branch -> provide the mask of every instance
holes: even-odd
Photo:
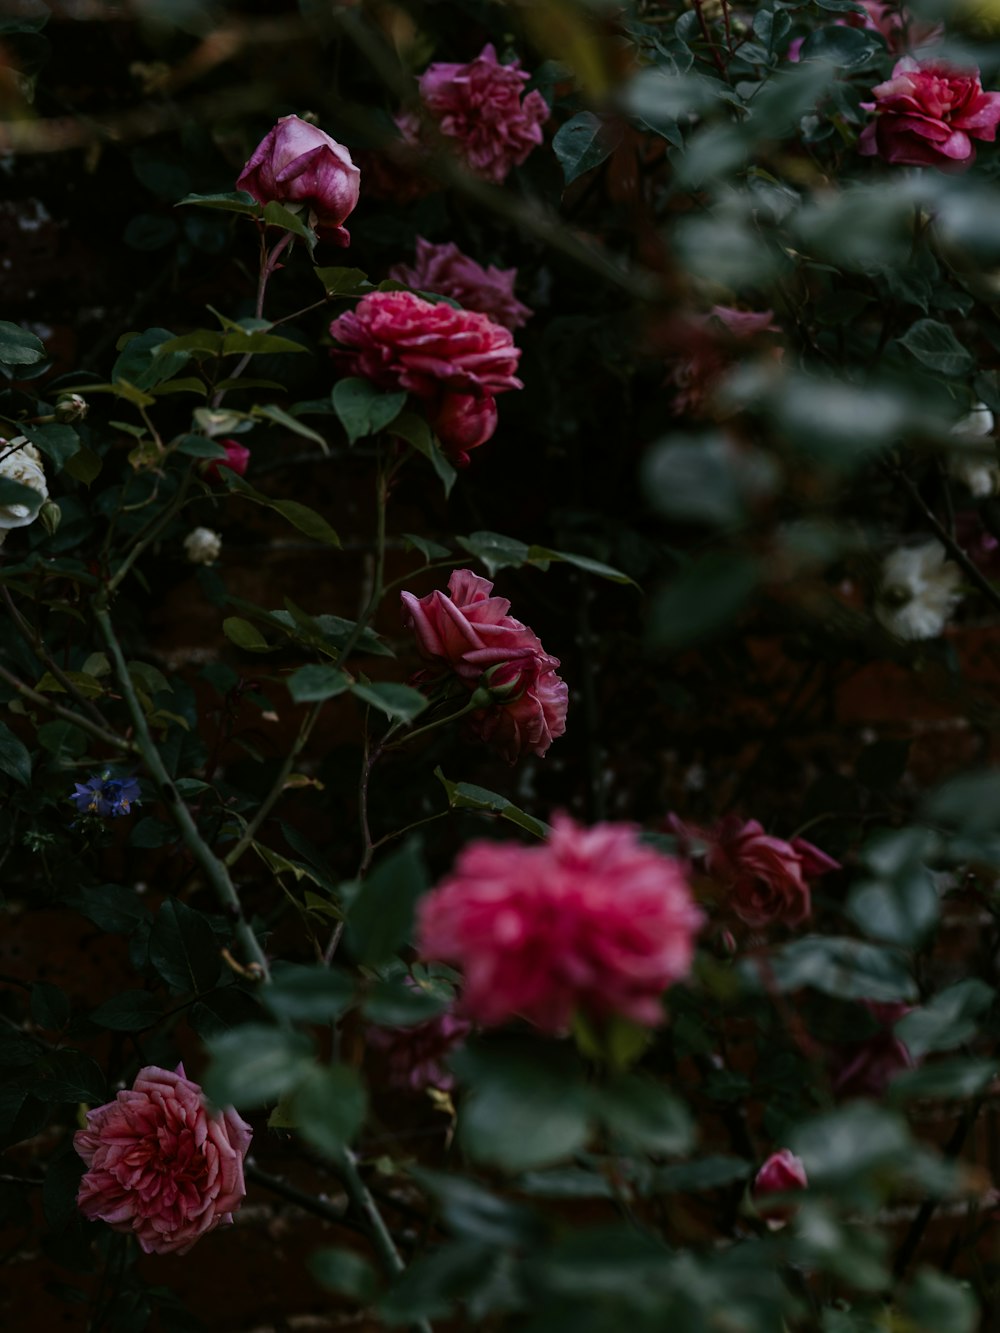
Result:
[[[102,726],[99,726],[85,717],[66,708],[33,689],[0,665],[0,679],[9,685],[23,698],[37,707],[44,709],[69,722],[98,740],[119,752],[132,754],[137,753],[137,747],[131,742],[124,739]]]

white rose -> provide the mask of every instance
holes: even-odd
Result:
[[[13,441],[0,440],[0,479],[10,480],[34,490],[39,498],[36,504],[14,503],[0,504],[0,545],[5,539],[8,531],[30,525],[37,517],[42,504],[48,497],[48,489],[41,459],[37,449],[22,437],[16,437]]]
[[[186,557],[191,563],[208,565],[213,563],[221,553],[222,545],[221,536],[213,530],[203,527],[198,527],[190,532],[184,539],[183,546]]]
[[[897,549],[883,560],[874,608],[875,618],[888,630],[903,640],[920,640],[938,637],[961,598],[961,572],[956,564],[947,560],[944,548],[935,540],[918,546]]]
[[[949,474],[968,488],[973,496],[980,499],[987,498],[1000,492],[1000,465],[991,458],[956,449],[949,454],[947,464]],[[950,435],[970,441],[985,440],[992,435],[994,428],[994,414],[984,402],[978,402],[966,416],[951,428]]]

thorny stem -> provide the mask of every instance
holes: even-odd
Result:
[[[261,240],[261,259],[255,309],[255,315],[258,320],[262,318],[267,285],[269,280],[276,268],[281,255],[293,239],[293,233],[287,231],[268,252],[266,246],[264,234],[262,231]],[[227,378],[234,379],[242,375],[253,354],[248,352],[241,359]],[[223,388],[212,397],[211,404],[213,408],[219,407],[227,391]]]
[[[204,872],[216,896],[233,920],[235,932],[258,976],[266,982],[270,975],[268,962],[263,950],[243,912],[241,902],[224,863],[216,856],[205,842],[189,809],[176,790],[150,733],[145,716],[133,686],[123,654],[105,605],[95,606],[95,617],[113,661],[123,695],[134,725],[138,749],[171,818],[178,828],[186,845]]]
[[[95,739],[122,753],[137,753],[136,746],[103,726],[99,726],[88,718],[63,707],[43,694],[37,692],[0,665],[0,679],[10,686],[23,698],[37,707],[44,709],[69,722],[90,735]]]
[[[0,589],[10,615],[22,637],[40,660],[72,699],[90,715],[95,724],[108,729],[107,721],[94,704],[83,695],[55,661],[46,648],[41,636],[22,615],[11,596],[8,588],[4,585]]]

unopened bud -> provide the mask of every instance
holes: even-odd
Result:
[[[491,701],[497,703],[508,703],[520,698],[531,683],[534,675],[535,660],[532,655],[495,664],[482,674],[480,685],[488,692]]]
[[[64,424],[68,424],[83,420],[89,412],[89,404],[81,395],[73,393],[63,395],[57,400],[54,411],[56,421]]]
[[[186,557],[191,563],[209,565],[213,563],[221,553],[222,545],[221,536],[213,530],[203,527],[199,527],[192,530],[184,539],[183,546]]]
[[[38,516],[49,536],[54,536],[60,524],[62,515],[59,505],[51,500],[46,499],[39,509]]]

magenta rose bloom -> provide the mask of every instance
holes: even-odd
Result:
[[[542,124],[549,118],[549,108],[539,91],[531,91],[521,100],[523,85],[531,78],[516,62],[510,65],[499,64],[494,46],[488,43],[478,57],[466,64],[434,62],[419,79],[419,95],[424,108],[442,134],[453,141],[457,152],[470,171],[492,183],[501,184],[514,166],[521,165],[533,149],[543,142]],[[398,123],[405,140],[412,143],[420,134],[411,114],[400,117]]]
[[[878,155],[891,164],[939,167],[946,170],[961,170],[971,165],[976,158],[972,139],[993,142],[1000,117],[1000,93],[983,91],[978,70],[958,70],[943,64],[921,63],[907,56],[895,65],[891,78],[873,89],[874,102],[861,105],[877,114],[860,135],[858,150],[865,155]]]
[[[523,325],[534,313],[514,297],[514,286],[517,276],[517,269],[500,270],[491,265],[485,269],[460,251],[455,243],[435,245],[418,236],[414,264],[410,266],[399,264],[389,270],[389,277],[410,287],[450,297],[466,309],[486,314],[497,323],[513,330]]]
[[[769,1204],[769,1196],[785,1194],[807,1188],[808,1180],[802,1160],[788,1149],[781,1149],[766,1160],[758,1172],[751,1187],[751,1197],[758,1213],[775,1221],[787,1221],[795,1211],[794,1206]]]
[[[493,584],[467,570],[456,570],[450,575],[448,595],[438,589],[420,599],[405,590],[401,595],[405,625],[414,631],[419,654],[429,666],[417,683],[434,684],[456,676],[471,693],[481,686],[490,692],[492,704],[473,713],[467,723],[471,735],[495,746],[512,763],[525,749],[543,757],[554,739],[565,733],[569,688],[556,673],[561,661],[545,652],[535,632],[509,615],[509,600],[491,596]]]
[[[691,970],[695,935],[703,922],[679,863],[642,844],[635,826],[607,823],[584,829],[566,816],[556,816],[548,841],[530,847],[486,841],[471,842],[460,854],[450,876],[421,900],[418,909],[418,945],[422,957],[450,962],[464,971],[464,990],[459,1011],[475,1022],[492,1027],[523,1017],[546,1033],[565,1033],[578,1011],[597,1022],[616,1016],[650,1027],[663,1023],[662,993]]]
[[[672,814],[667,821],[667,827],[680,839],[682,847],[693,837],[705,843],[704,869],[726,889],[726,903],[738,918],[751,927],[762,928],[779,922],[791,926],[799,925],[812,914],[810,880],[841,867],[838,863],[806,840],[799,838],[787,841],[767,835],[758,821],[743,821],[736,815],[725,816],[712,830],[702,830],[686,826]]]
[[[76,1200],[87,1219],[104,1221],[115,1231],[134,1234],[145,1253],[186,1253],[203,1234],[232,1221],[232,1214],[246,1194],[243,1165],[253,1132],[232,1107],[214,1116],[206,1111],[200,1086],[186,1078],[181,1064],[172,1072],[151,1065],[140,1070],[132,1089],[119,1092],[114,1101],[87,1113],[87,1128],[74,1133],[74,1148],[87,1165]]]
[[[373,292],[332,322],[329,331],[340,346],[333,353],[349,374],[360,376],[387,390],[406,389],[420,400],[446,451],[464,463],[467,450],[478,446],[491,436],[496,423],[494,395],[524,386],[515,374],[520,354],[509,331],[479,312],[456,309],[446,303],[433,303],[408,292]]]
[[[310,223],[321,238],[342,246],[349,245],[350,236],[343,224],[359,202],[360,171],[354,164],[347,149],[315,126],[292,114],[281,118],[255,150],[236,182],[237,188],[248,192],[261,204],[277,202],[285,206],[302,204],[308,207]]]
[[[227,468],[241,477],[246,474],[251,452],[248,447],[233,439],[225,439],[218,442],[225,448],[226,458],[211,459],[203,466],[203,476],[207,479],[219,483],[223,480],[219,469]]]

